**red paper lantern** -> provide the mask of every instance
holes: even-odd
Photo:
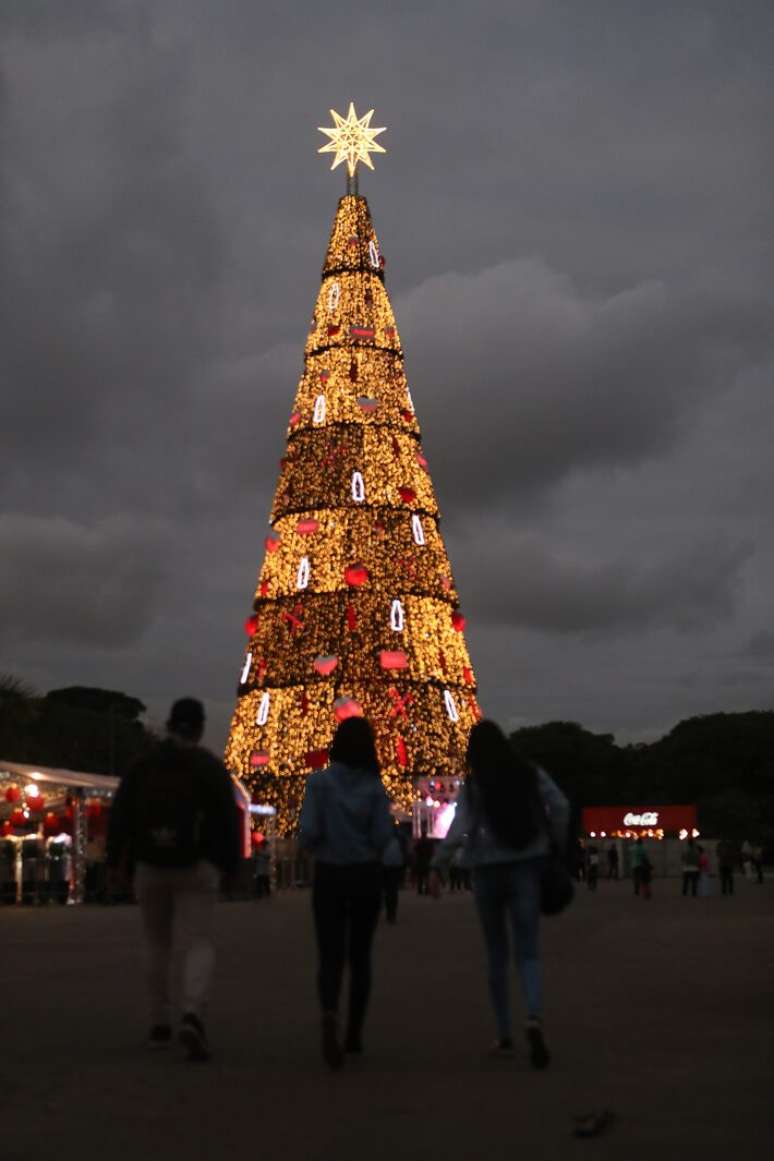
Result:
[[[10,786],[5,793],[6,802],[13,804],[21,800],[21,790],[16,786]]]
[[[12,827],[17,828],[25,826],[28,821],[22,809],[17,807],[11,814],[9,820]]]
[[[348,566],[345,570],[344,577],[346,583],[352,587],[359,587],[367,583],[369,579],[369,574],[367,569],[363,566],[358,564]]]
[[[406,504],[411,504],[415,502],[416,498],[416,493],[413,488],[406,486],[400,486],[398,490],[401,500]]]
[[[26,803],[31,812],[38,813],[43,810],[45,800],[43,796],[39,794],[26,797]]]
[[[466,620],[463,614],[458,610],[453,610],[451,618],[453,627],[455,631],[460,632],[464,630],[466,624]]]
[[[259,622],[259,618],[255,613],[245,620],[244,625],[245,632],[248,637],[252,637],[256,633]]]

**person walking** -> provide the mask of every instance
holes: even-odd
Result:
[[[240,860],[240,822],[232,781],[221,762],[199,745],[206,720],[202,703],[187,697],[173,703],[167,724],[167,736],[136,762],[122,778],[111,808],[107,844],[107,864],[112,878],[125,881],[134,871],[134,888],[143,921],[149,959],[148,981],[151,1007],[150,1047],[167,1047],[173,1038],[171,964],[175,940],[178,936],[183,950],[179,1037],[191,1060],[205,1061],[211,1054],[204,1023],[205,1009],[215,962],[215,951],[211,933],[212,912],[218,893],[221,874],[234,875]]]
[[[722,895],[734,895],[734,871],[738,864],[738,855],[735,845],[727,840],[721,840],[718,844],[716,850]]]
[[[689,838],[683,851],[681,860],[683,872],[682,895],[686,896],[690,893],[693,897],[697,897],[697,892],[700,869],[700,853],[694,842],[693,838]]]
[[[600,858],[598,848],[593,844],[587,848],[587,870],[586,874],[588,890],[592,891],[597,891],[599,873],[599,864]]]
[[[428,893],[428,887],[431,862],[435,844],[428,834],[427,822],[421,822],[420,836],[415,842],[413,856],[413,873],[417,894],[423,895]]]
[[[527,1010],[526,1035],[533,1067],[546,1068],[550,1059],[543,1033],[543,983],[538,941],[539,931],[541,874],[553,840],[559,849],[564,849],[569,821],[569,802],[547,773],[514,751],[498,724],[485,719],[472,727],[467,748],[468,776],[460,794],[454,820],[445,839],[440,842],[434,854],[430,882],[431,895],[439,899],[442,885],[441,871],[446,869],[457,847],[464,843],[466,863],[472,868],[473,892],[486,949],[490,991],[497,1031],[493,1055],[513,1056],[513,1049],[508,972],[509,953],[507,928],[510,924]]]
[[[613,879],[617,881],[619,878],[619,858],[618,849],[616,843],[611,843],[607,851],[608,879]]]
[[[382,856],[383,895],[386,921],[392,925],[396,924],[398,907],[399,893],[404,877],[406,859],[404,841],[396,819],[393,829]]]
[[[650,877],[648,873],[649,862],[642,837],[635,840],[630,852],[630,862],[632,874],[633,888],[635,896],[648,897],[648,893],[642,890],[644,886],[649,885]]]
[[[756,881],[757,885],[763,885],[764,881],[763,866],[764,868],[763,858],[764,856],[763,847],[760,842],[755,842],[751,848],[751,865],[756,877]]]
[[[339,1069],[344,1062],[344,1052],[362,1053],[362,1036],[371,984],[371,950],[382,898],[382,856],[394,829],[388,799],[382,784],[372,729],[366,718],[352,717],[339,724],[330,751],[331,765],[308,776],[300,818],[299,843],[315,857],[312,903],[318,951],[317,985],[322,1014],[322,1055],[331,1069]],[[339,998],[346,963],[349,967],[349,1002],[346,1034],[343,1049],[340,1042],[338,1019]]]
[[[704,847],[700,845],[697,849],[699,857],[699,872],[698,893],[699,897],[708,897],[712,892],[711,871],[709,854]]]

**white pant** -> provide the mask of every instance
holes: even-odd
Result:
[[[217,868],[207,861],[201,861],[191,867],[167,868],[138,863],[135,875],[135,892],[142,914],[148,954],[148,978],[152,1024],[171,1024],[172,1011],[170,982],[173,950],[176,938],[183,954],[181,1011],[202,1017],[214,966],[215,952],[211,936],[213,905],[217,898],[220,877]]]

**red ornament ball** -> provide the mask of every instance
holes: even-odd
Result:
[[[26,803],[28,807],[32,812],[37,813],[43,810],[45,800],[43,796],[39,794],[26,797]]]
[[[12,804],[19,802],[21,797],[21,790],[16,786],[10,786],[6,791],[5,795],[6,801]]]
[[[465,616],[458,610],[452,611],[452,625],[455,631],[461,632],[465,629],[466,621]]]

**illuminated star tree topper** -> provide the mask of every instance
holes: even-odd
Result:
[[[371,110],[361,118],[357,116],[353,102],[350,102],[347,118],[344,118],[334,110],[330,110],[334,123],[334,127],[319,127],[319,131],[327,135],[331,139],[317,151],[321,153],[326,152],[335,154],[331,169],[346,161],[349,182],[356,180],[357,166],[361,162],[373,170],[370,153],[375,152],[386,153],[385,149],[375,141],[375,137],[385,131],[385,127],[371,128],[370,123],[374,110]]]

